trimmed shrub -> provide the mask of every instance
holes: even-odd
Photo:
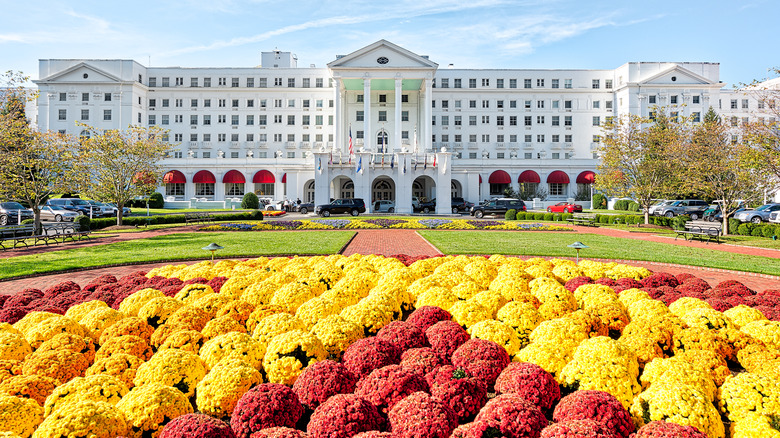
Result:
[[[34,224],[34,219],[25,219],[21,221],[21,225],[27,225]]]
[[[676,230],[683,230],[685,229],[685,225],[689,220],[690,222],[690,216],[686,215],[678,215],[672,219],[672,228]]]
[[[778,226],[771,224],[769,224],[762,227],[761,226],[762,230],[763,237],[770,238],[775,235],[778,234]]]
[[[739,225],[737,229],[737,234],[741,235],[750,236],[753,228],[753,224],[751,223],[744,223],[740,225]]]
[[[533,219],[536,220],[544,220],[545,214],[547,213],[534,213],[533,215]]]
[[[75,222],[79,224],[79,229],[82,230],[89,230],[91,226],[91,220],[88,216],[84,215],[79,215],[75,220]]]
[[[631,223],[636,225],[640,224],[644,224],[644,216],[642,215],[632,215],[634,216],[630,216],[631,219]]]
[[[618,200],[614,203],[613,208],[615,210],[627,210],[628,206],[631,201],[627,200]]]
[[[607,209],[607,199],[605,195],[596,193],[598,194],[593,194],[592,201],[592,208],[595,209]]]
[[[505,220],[516,220],[517,212],[517,210],[515,209],[509,209],[505,214]]]
[[[610,215],[597,215],[596,219],[599,224],[609,224],[610,222]]]
[[[516,213],[516,219],[519,220],[525,220],[527,216],[527,213],[522,211]]]
[[[552,221],[554,216],[553,213],[545,213],[543,216],[543,220],[546,221]]]
[[[627,210],[630,211],[636,212],[639,211],[640,207],[640,205],[636,202],[630,202],[628,205]]]
[[[149,207],[152,208],[157,209],[164,208],[164,199],[162,194],[158,192],[154,192],[150,195],[149,200]]]
[[[760,237],[764,237],[764,230],[765,228],[769,228],[769,226],[765,225],[756,225],[751,231],[751,236]],[[771,233],[774,230],[770,230]]]
[[[244,209],[259,209],[259,200],[256,194],[252,192],[249,192],[244,195],[242,199],[241,206]]]
[[[250,213],[252,219],[262,221],[264,218],[263,214],[261,210],[255,210]]]
[[[565,221],[568,219],[573,218],[573,214],[571,213],[563,213],[561,216],[561,220],[564,221]]]
[[[738,228],[741,224],[742,223],[738,220],[733,218],[729,218],[728,221],[728,230],[730,234],[734,234],[738,232]]]

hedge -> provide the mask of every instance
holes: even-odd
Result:
[[[518,212],[517,211],[516,218],[518,220],[525,220],[527,216],[527,213],[522,211]]]
[[[505,214],[505,220],[516,220],[517,214],[517,210],[515,209],[509,209]]]
[[[131,225],[136,226],[161,224],[186,223],[185,214],[172,214],[170,215],[140,216],[123,217],[123,225]],[[263,220],[263,216],[262,211],[258,210],[252,212],[230,213],[211,214],[215,221],[250,220]],[[116,218],[97,218],[90,220],[89,225],[90,229],[95,230],[104,228],[116,225]]]

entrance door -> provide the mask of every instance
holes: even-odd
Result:
[[[372,194],[372,201],[387,200],[393,200],[394,191],[389,181],[385,180],[379,180],[374,183]]]
[[[386,153],[389,151],[388,146],[388,136],[386,131],[382,130],[377,134],[377,151],[380,153]]]

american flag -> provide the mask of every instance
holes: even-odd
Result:
[[[348,146],[348,150],[350,158],[351,161],[351,157],[353,154],[353,142],[351,128],[351,124],[349,128]]]

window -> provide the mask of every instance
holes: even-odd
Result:
[[[503,109],[504,107],[504,101],[502,100],[497,100],[496,107],[500,109]]]
[[[525,89],[529,89],[532,88],[532,80],[530,79],[524,79],[524,87]]]
[[[203,125],[211,125],[211,116],[209,115],[204,115],[203,118]]]
[[[203,151],[202,154],[202,158],[206,159],[210,159],[211,157],[211,152],[209,151]]]
[[[469,103],[469,108],[476,108],[476,100],[470,100]]]
[[[496,118],[496,122],[497,126],[504,126],[504,116],[497,116]]]
[[[88,102],[89,100],[89,93],[82,93],[82,102]]]
[[[730,102],[730,108],[733,109],[737,109],[738,107],[737,103],[737,99],[732,99]]]
[[[558,183],[550,183],[548,184],[549,188],[549,192],[550,196],[563,196],[565,193],[565,188],[566,184]]]
[[[476,88],[476,80],[474,77],[473,79],[469,79],[469,88]]]
[[[432,126],[436,126],[436,116],[432,116],[431,118],[431,122]]]
[[[247,115],[246,118],[246,125],[254,125],[254,115]]]
[[[315,80],[315,84],[316,88],[323,88],[323,78],[316,78]]]
[[[657,97],[655,95],[652,95],[648,96],[648,103],[651,104],[656,104],[657,102]]]
[[[266,126],[267,124],[267,116],[265,115],[260,115],[258,118],[258,125],[261,126]]]
[[[169,125],[169,115],[162,115],[161,118],[161,124],[164,125]]]
[[[163,77],[162,80],[162,87],[169,87],[170,85],[170,81],[168,77]]]
[[[442,100],[441,103],[441,108],[446,109],[450,108],[449,107],[449,101],[447,100]]]
[[[89,120],[89,110],[87,109],[82,109],[81,112],[81,120]]]
[[[315,101],[315,104],[316,108],[323,108],[323,100],[318,99],[318,100]]]
[[[323,126],[323,116],[321,115],[316,115],[315,118],[315,125],[321,126],[322,124]]]
[[[288,99],[287,106],[288,108],[292,108],[295,107],[295,99]]]
[[[274,107],[277,108],[281,108],[282,106],[282,99],[274,99]]]
[[[461,79],[454,79],[454,88],[462,88],[461,83]]]
[[[218,123],[226,123],[226,115],[222,114],[218,115]]]
[[[477,157],[477,153],[475,152],[470,152],[469,155],[469,159],[476,159]]]
[[[211,140],[211,134],[203,134],[203,141],[206,142],[210,142]]]
[[[184,183],[166,183],[166,196],[184,196]]]
[[[482,118],[482,124],[489,124],[490,122],[490,116],[486,115],[483,115]]]
[[[258,87],[262,88],[266,88],[267,86],[267,78],[258,78]]]
[[[477,135],[475,134],[470,134],[469,137],[469,142],[475,143],[477,140]]]
[[[401,121],[406,122],[410,121],[409,120],[409,111],[402,111],[401,114]],[[460,119],[460,116],[457,116],[457,119]]]
[[[211,78],[204,78],[203,81],[203,86],[206,87],[211,87]]]
[[[496,82],[496,88],[504,88],[504,79],[497,79]]]
[[[748,99],[743,99],[742,102],[742,109],[748,109],[749,107],[749,103]]]
[[[197,125],[198,123],[198,116],[196,115],[192,115],[189,117],[191,117],[190,121],[190,125]]]
[[[517,88],[517,79],[510,79],[509,82],[509,88]]]
[[[544,79],[537,79],[536,84],[537,87],[544,87]]]
[[[607,101],[605,101],[605,109],[610,110],[613,108],[613,101],[609,100]]]
[[[700,122],[700,112],[693,112],[692,115],[692,121],[695,122]]]
[[[214,189],[215,183],[195,183],[195,196],[214,196]]]
[[[282,135],[281,133],[277,133],[275,134],[274,135],[274,142],[281,142],[282,140]]]
[[[531,109],[531,105],[532,101],[530,100],[525,100],[524,103],[524,108],[527,109]]]
[[[592,125],[595,126],[600,126],[600,117],[598,116],[593,116],[592,119]]]
[[[442,78],[441,81],[441,88],[449,88],[449,79],[447,78]]]
[[[175,107],[179,108],[183,107],[183,99],[175,99]]]
[[[183,115],[175,115],[175,123],[182,123],[183,121]]]
[[[553,100],[552,103],[552,109],[559,109],[560,107],[560,101],[556,100]]]
[[[174,134],[174,141],[177,142],[182,142],[183,138],[183,134]]]
[[[305,88],[310,88],[310,78],[302,78],[302,87]]]
[[[401,97],[401,102],[404,103],[408,103],[409,101],[409,95],[405,94],[404,93]]]
[[[156,77],[150,77],[149,80],[149,87],[155,87],[157,86]]]
[[[356,102],[359,103],[363,103],[364,101],[364,96],[363,94],[360,94],[356,95]]]
[[[605,79],[605,88],[608,89],[612,89],[613,87],[613,80],[611,79]]]
[[[282,84],[282,78],[280,78],[276,77],[278,78],[274,78],[274,86],[281,86]]]
[[[308,115],[303,115],[302,118],[302,125],[306,126],[310,125],[310,116]]]
[[[538,100],[537,103],[537,108],[540,109],[544,109],[544,101],[542,100]]]
[[[190,137],[190,141],[195,142],[197,141],[198,134],[191,134]]]
[[[678,102],[678,97],[677,95],[673,95],[671,96],[670,97],[670,104],[677,104]]]
[[[543,134],[537,134],[537,143],[544,143],[545,141],[545,135]]]
[[[64,121],[62,120],[67,120],[67,110],[65,109],[59,109],[58,112],[58,120]]]
[[[178,86],[182,86],[183,84],[183,78],[181,77],[176,77],[175,80],[175,85]]]
[[[509,125],[512,126],[517,126],[517,116],[510,116],[509,119]]]
[[[356,111],[356,121],[364,121],[364,111]]]
[[[572,125],[572,116],[564,116],[564,126],[571,127]]]
[[[564,79],[564,88],[567,89],[571,89],[572,87],[572,79]]]
[[[476,126],[477,124],[477,117],[475,116],[469,116],[469,125],[472,126]]]
[[[551,136],[551,142],[556,143],[560,142],[560,135],[559,135],[556,134]]]
[[[59,92],[59,101],[66,101],[67,97],[67,93],[65,93],[61,92],[60,94]]]
[[[502,152],[500,152],[496,154],[496,158],[499,159],[503,159],[505,158],[505,154]]]
[[[482,108],[489,108],[489,102],[491,101],[487,100],[482,100]]]
[[[246,103],[246,106],[249,108],[253,108],[255,103],[254,99],[248,99]]]
[[[231,107],[234,108],[238,108],[239,106],[239,99],[232,99],[231,102]]]
[[[552,159],[560,159],[560,153],[555,152],[553,153],[552,154]]]
[[[481,139],[483,143],[491,142],[490,141],[490,135],[488,134],[482,134]]]
[[[593,104],[593,109],[599,109],[600,107],[600,101],[593,101],[592,106]]]
[[[286,85],[290,88],[294,88],[295,86],[295,78],[288,78],[288,85]]]
[[[488,78],[483,78],[481,81],[482,87],[489,87],[490,79]]]
[[[568,134],[564,136],[564,141],[567,143],[571,143],[572,141],[573,136],[570,134]]]
[[[382,122],[386,122],[387,120],[387,111],[379,111],[378,117],[378,121]]]
[[[560,88],[559,87],[559,79],[552,79],[551,82],[551,88],[556,89]]]
[[[524,126],[532,126],[532,116],[525,116],[524,119]]]
[[[288,115],[287,118],[287,125],[290,126],[295,125],[295,115]]]
[[[570,100],[565,100],[564,103],[564,109],[567,110],[571,110],[572,108],[572,101]]]
[[[700,97],[699,95],[695,95],[693,96],[692,97],[692,103],[695,104],[700,104]]]
[[[598,79],[593,79],[592,82],[592,89],[599,89],[600,87],[600,80]]]
[[[536,124],[544,124],[545,122],[545,116],[537,116]]]

